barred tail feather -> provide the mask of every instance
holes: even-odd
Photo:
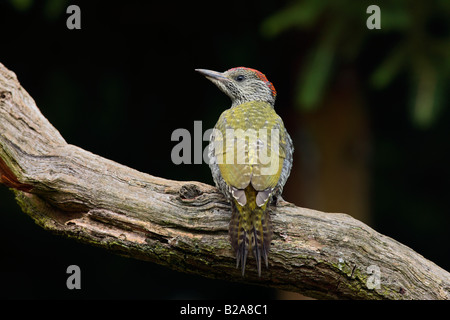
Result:
[[[241,263],[242,271],[242,275],[244,275],[247,256],[248,254],[248,247],[249,243],[248,238],[246,235],[244,224],[246,224],[246,220],[240,212],[237,205],[234,203],[232,203],[232,215],[231,220],[229,226],[229,233],[231,244],[236,256],[236,268],[238,268]]]
[[[263,214],[261,219],[262,225],[262,231],[263,237],[261,240],[262,251],[262,255],[265,261],[266,268],[268,268],[268,255],[272,238],[272,226],[268,209],[266,209]]]
[[[263,258],[267,268],[268,266],[268,253],[270,248],[270,244],[272,236],[272,231],[269,213],[266,206],[253,208],[254,210],[249,214],[244,214],[249,209],[238,205],[240,204],[233,203],[232,208],[232,216],[229,227],[229,233],[232,247],[236,256],[236,267],[241,266],[243,276],[244,276],[247,257],[250,248],[255,258],[259,277],[261,274],[261,266],[262,260]]]
[[[272,230],[270,220],[270,216],[266,208],[257,208],[262,212],[254,215],[252,243],[253,254],[256,260],[257,265],[258,269],[258,275],[261,276],[261,268],[262,260],[263,258],[267,268],[268,266],[268,256],[272,234]]]

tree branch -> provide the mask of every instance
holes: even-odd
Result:
[[[283,201],[271,211],[274,233],[269,260],[269,269],[263,269],[261,279],[257,276],[254,259],[249,259],[245,279],[236,268],[227,233],[231,207],[214,187],[198,182],[172,181],[142,173],[66,143],[59,133],[40,112],[34,101],[20,85],[14,73],[0,65],[0,181],[12,189],[21,208],[42,227],[57,234],[76,239],[123,255],[164,265],[172,269],[213,278],[263,285],[302,293],[308,296],[324,298],[403,299],[450,299],[450,274],[414,251],[345,214],[331,214],[298,207]]]

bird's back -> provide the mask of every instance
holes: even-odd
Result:
[[[272,231],[270,218],[267,210],[270,198],[279,184],[283,168],[285,166],[286,150],[290,141],[282,120],[276,113],[270,103],[259,101],[251,101],[231,108],[223,112],[215,127],[216,131],[212,140],[211,150],[217,164],[212,165],[212,170],[216,183],[231,200],[233,209],[229,230],[231,242],[237,258],[237,264],[242,263],[242,273],[244,273],[248,251],[252,249],[257,262],[258,274],[261,274],[261,263],[264,259],[267,266]]]
[[[260,101],[251,101],[231,108],[223,112],[215,127],[221,133],[215,136],[215,153],[222,177],[228,184],[238,189],[245,189],[250,183],[258,191],[274,188],[279,180],[286,152],[286,134],[282,119],[276,113],[270,104]]]

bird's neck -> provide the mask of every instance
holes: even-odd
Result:
[[[273,108],[274,106],[274,101],[259,100],[255,100],[239,99],[235,99],[232,101],[232,105],[231,108],[232,108],[236,107],[245,103],[252,102],[262,102],[269,103]]]

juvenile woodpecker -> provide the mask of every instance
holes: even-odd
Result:
[[[237,67],[222,73],[203,69],[196,69],[232,99],[232,107],[222,113],[212,133],[209,146],[210,167],[215,184],[231,203],[232,209],[232,215],[229,227],[229,233],[231,244],[237,259],[237,267],[241,264],[243,276],[249,250],[253,252],[257,265],[258,275],[261,276],[261,262],[262,258],[268,268],[268,255],[272,234],[272,229],[268,208],[272,199],[277,199],[281,194],[292,167],[293,146],[292,141],[284,126],[282,119],[275,113],[274,106],[277,93],[272,83],[268,81],[264,74],[254,69],[243,67]]]

